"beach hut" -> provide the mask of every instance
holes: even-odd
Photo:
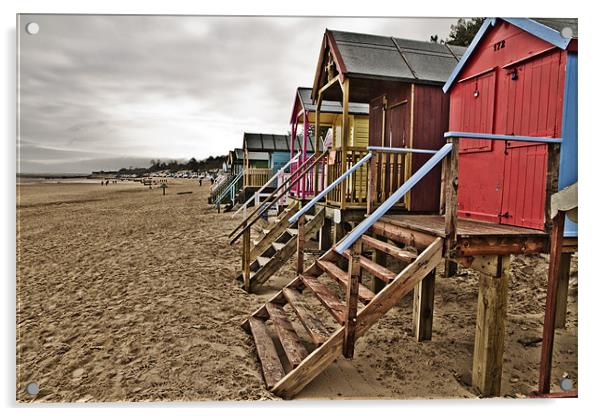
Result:
[[[343,111],[342,116],[341,145],[333,148],[333,153],[328,159],[328,184],[332,183],[368,153],[367,144],[373,148],[370,164],[375,166],[371,182],[375,187],[370,204],[371,210],[384,201],[428,160],[428,154],[394,152],[390,148],[420,149],[428,152],[438,150],[444,144],[443,133],[448,129],[449,99],[441,88],[464,53],[465,48],[456,46],[376,35],[326,30],[322,43],[312,91],[316,114],[315,131],[322,130],[322,109],[326,102],[333,101],[342,103]],[[339,226],[335,227],[334,240],[341,239],[343,231],[342,224],[359,220],[365,215],[368,203],[367,192],[369,183],[368,163],[354,172],[326,196],[326,204],[334,210]],[[440,168],[436,168],[396,205],[396,209],[415,213],[436,212],[440,209]],[[369,104],[369,139],[355,143],[349,140],[351,123],[349,116],[352,107],[351,103]]]
[[[515,136],[562,137],[558,186],[561,189],[577,181],[577,78],[577,19],[498,19],[486,20],[466,54],[443,89],[451,96],[450,130],[480,133],[491,133]],[[462,138],[460,142],[458,205],[458,216],[543,230],[546,222],[544,210],[546,199],[546,186],[549,167],[547,145],[541,143],[509,140],[503,141]],[[576,237],[577,225],[569,220],[566,225],[566,235]]]
[[[296,91],[290,122],[292,134],[291,139],[291,156],[301,151],[301,156],[298,161],[291,166],[291,172],[293,172],[306,161],[309,156],[314,153],[315,137],[314,130],[316,115],[316,106],[312,101],[311,94],[312,88],[299,87]],[[321,131],[318,143],[318,152],[323,151],[325,139],[330,131],[333,150],[342,148],[343,107],[340,102],[324,100],[321,105]],[[349,103],[348,112],[348,146],[366,149],[368,143],[369,109],[368,104],[356,103]],[[307,174],[304,178],[293,186],[290,191],[290,196],[300,201],[314,196],[314,187],[313,175]],[[323,185],[324,175],[324,165],[320,165],[318,182]]]
[[[575,201],[578,177],[577,156],[578,143],[577,114],[578,19],[524,18],[489,18],[483,24],[468,50],[443,88],[451,97],[450,130],[481,134],[472,138],[463,135],[459,142],[457,216],[493,223],[545,231],[550,237],[549,245],[550,259],[539,387],[539,393],[549,394],[554,330],[565,325],[571,253],[577,250],[577,223],[562,214],[560,223],[553,215],[553,194],[570,195]],[[528,140],[529,137],[548,138],[561,138],[561,145]],[[482,134],[498,135],[498,140],[490,140]]]
[[[290,152],[289,136],[287,135],[256,133],[244,133],[243,141],[244,163],[243,161],[244,172],[244,188],[246,193],[252,193],[261,187],[283,166],[291,159]]]

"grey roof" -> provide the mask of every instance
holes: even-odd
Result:
[[[299,87],[298,90],[301,100],[303,108],[309,111],[315,111],[317,106],[313,104],[311,96],[312,89],[305,87]],[[321,106],[320,111],[324,113],[329,113],[340,114],[343,112],[342,103],[335,101],[323,100]],[[349,114],[362,115],[369,115],[369,104],[349,102],[348,109]]]
[[[578,37],[578,18],[531,18],[535,21],[553,29],[561,33],[564,28],[568,27],[571,29],[573,37]]]
[[[467,48],[437,43],[358,33],[335,31],[329,31],[333,37],[337,48],[340,52],[347,75],[369,78],[390,79],[421,83],[427,83],[444,84],[450,74]]]
[[[244,133],[243,142],[243,148],[252,151],[266,151],[270,152],[275,151],[290,151],[290,138],[288,135],[253,133]]]
[[[251,160],[268,160],[269,162],[270,157],[268,152],[250,151],[248,153],[248,159]]]
[[[243,160],[244,158],[244,153],[243,149],[239,148],[238,148],[234,149],[234,150],[236,157],[236,159]]]

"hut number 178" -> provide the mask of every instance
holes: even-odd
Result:
[[[501,40],[501,41],[495,43],[493,46],[494,51],[498,51],[503,48],[505,47],[505,40]]]

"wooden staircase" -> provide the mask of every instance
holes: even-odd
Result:
[[[292,398],[336,359],[342,355],[352,359],[355,341],[361,336],[403,297],[409,293],[439,264],[443,257],[443,239],[435,236],[415,247],[400,247],[364,234],[351,249],[340,255],[332,248],[306,269],[244,322],[243,326],[253,337],[267,388],[275,394],[284,398]],[[362,247],[371,249],[401,261],[407,265],[397,274],[362,255]],[[401,239],[396,240],[395,226],[384,222],[377,222],[369,231],[375,235],[408,244]],[[360,269],[387,284],[377,295],[361,283]],[[332,322],[328,323],[328,315],[318,313],[319,303],[332,318]],[[337,290],[328,280],[336,282],[341,290]]]
[[[269,228],[265,228],[261,229],[262,236],[255,242],[250,252],[250,268],[249,291],[251,292],[259,286],[263,284],[295,253],[297,246],[298,231],[296,224],[294,226],[289,224],[289,220],[298,210],[298,204],[292,204],[285,209],[278,217],[276,223]],[[324,224],[325,212],[323,208],[319,208],[311,215],[307,214],[304,216],[305,220],[304,231],[304,240],[307,241],[311,236],[315,235]],[[237,280],[244,281],[242,272],[237,276]]]

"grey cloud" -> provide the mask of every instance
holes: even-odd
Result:
[[[434,32],[445,36],[455,19],[389,19],[200,17],[148,16],[100,16],[22,15],[20,31],[20,88],[21,140],[32,146],[21,146],[22,171],[40,167],[26,161],[40,161],[45,149],[66,149],[106,159],[124,157],[201,158],[226,152],[241,145],[242,131],[287,132],[295,87],[311,85],[323,32],[327,28],[426,39]],[[23,32],[27,21],[36,21],[40,26],[39,35],[31,36]],[[45,162],[56,165],[67,160],[48,150]]]

